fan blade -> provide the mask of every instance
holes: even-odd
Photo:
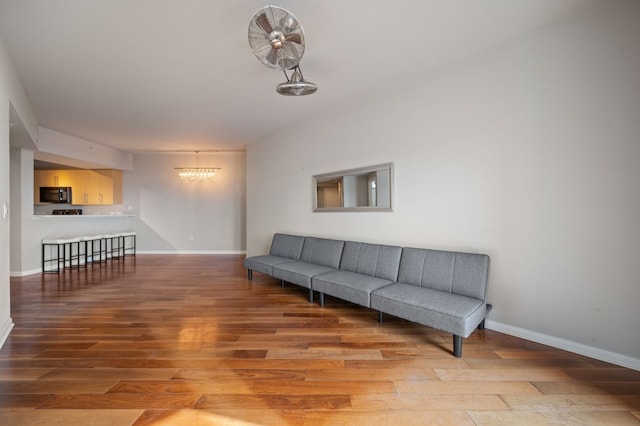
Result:
[[[279,52],[279,65],[284,69],[291,69],[298,65],[300,61],[300,57],[299,53],[296,49],[293,44],[286,44]]]
[[[266,60],[270,63],[274,65],[276,65],[278,60],[278,50],[274,49],[272,49],[266,57]]]
[[[290,41],[298,44],[302,44],[302,38],[300,34],[296,33],[290,33],[286,35],[285,38],[286,41]]]
[[[256,18],[256,24],[268,34],[270,34],[273,30],[273,29],[267,17],[266,13],[262,13],[261,15]]]

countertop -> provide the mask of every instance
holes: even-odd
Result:
[[[65,219],[74,218],[78,219],[89,218],[121,218],[136,217],[132,214],[94,214],[72,215],[58,215],[36,214],[32,216],[35,219],[53,218],[60,219]]]

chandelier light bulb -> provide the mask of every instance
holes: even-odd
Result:
[[[216,174],[216,170],[221,170],[217,167],[198,167],[198,151],[195,151],[196,155],[196,167],[180,168],[176,168],[179,177],[182,182],[190,183],[199,182],[212,182]]]

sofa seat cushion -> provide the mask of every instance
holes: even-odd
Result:
[[[333,271],[334,269],[329,267],[301,261],[295,261],[272,266],[272,275],[276,278],[311,289],[311,278],[317,275]]]
[[[464,337],[468,337],[484,318],[486,311],[486,304],[482,300],[409,284],[395,283],[374,291],[371,296],[371,308],[405,319]]]
[[[367,275],[341,270],[337,270],[312,277],[312,286],[313,290],[333,296],[363,306],[370,307],[370,295],[375,290],[393,283],[393,281],[386,279],[378,278]]]
[[[268,275],[272,275],[272,269],[274,265],[279,265],[284,263],[297,261],[293,259],[285,257],[270,255],[263,255],[259,256],[254,256],[244,259],[243,264],[246,269],[257,271]]]

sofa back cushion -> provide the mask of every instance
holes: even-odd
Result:
[[[301,256],[304,241],[304,237],[300,236],[276,233],[273,238],[269,255],[289,258],[299,260]]]
[[[400,282],[485,300],[489,269],[489,257],[486,255],[411,248],[403,248],[398,277],[398,282]]]
[[[337,269],[339,268],[344,242],[345,241],[327,239],[312,237],[305,237],[300,260],[306,262]]]
[[[344,246],[340,269],[347,271],[363,274],[394,281],[397,279],[402,249],[401,247],[363,243],[347,241]]]

